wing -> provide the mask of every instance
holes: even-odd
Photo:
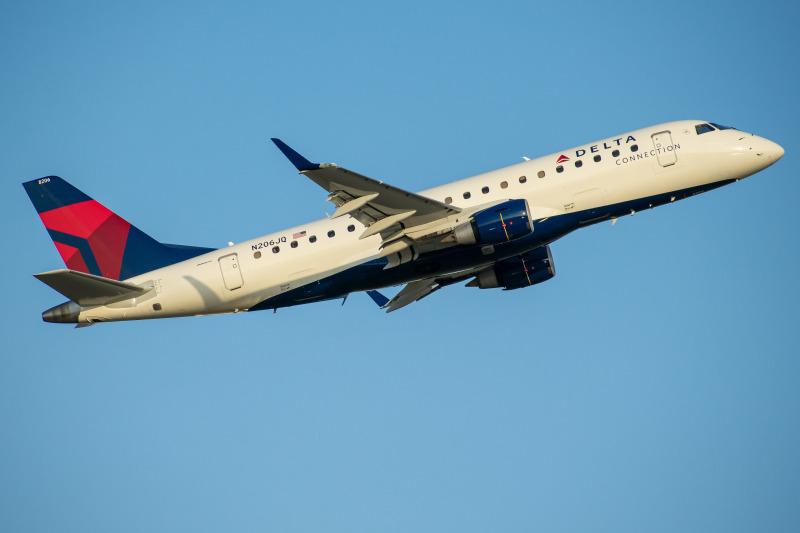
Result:
[[[388,313],[396,310],[418,301],[445,286],[460,282],[472,277],[483,267],[468,270],[444,276],[424,279],[408,283],[400,292],[387,302],[380,306],[381,309],[386,309]],[[380,302],[371,295],[377,304]]]
[[[359,238],[365,238],[379,233],[385,242],[402,235],[406,229],[431,223],[461,213],[460,209],[417,194],[406,191],[356,173],[332,164],[320,164],[312,163],[277,138],[272,138],[275,144],[298,170],[331,194],[327,198],[338,207],[330,218],[335,218],[345,215],[350,215],[367,227]]]

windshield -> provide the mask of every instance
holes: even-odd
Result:
[[[736,129],[731,127],[717,124],[715,123],[706,123],[704,124],[699,124],[695,126],[696,131],[698,135],[717,130],[721,130]]]

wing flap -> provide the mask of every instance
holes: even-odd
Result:
[[[33,275],[38,279],[71,300],[82,306],[93,305],[104,305],[126,299],[135,297],[148,291],[150,289],[73,270],[62,269]]]

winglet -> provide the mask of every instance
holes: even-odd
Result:
[[[305,171],[320,169],[320,164],[312,163],[298,153],[278,138],[270,138],[281,151],[300,172]]]
[[[389,299],[377,290],[365,291],[370,297],[379,307],[379,308],[383,308],[389,301]]]

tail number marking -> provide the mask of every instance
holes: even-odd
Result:
[[[281,237],[267,241],[260,242],[251,246],[251,248],[253,251],[262,249],[271,246],[287,242],[287,238],[285,237]]]

